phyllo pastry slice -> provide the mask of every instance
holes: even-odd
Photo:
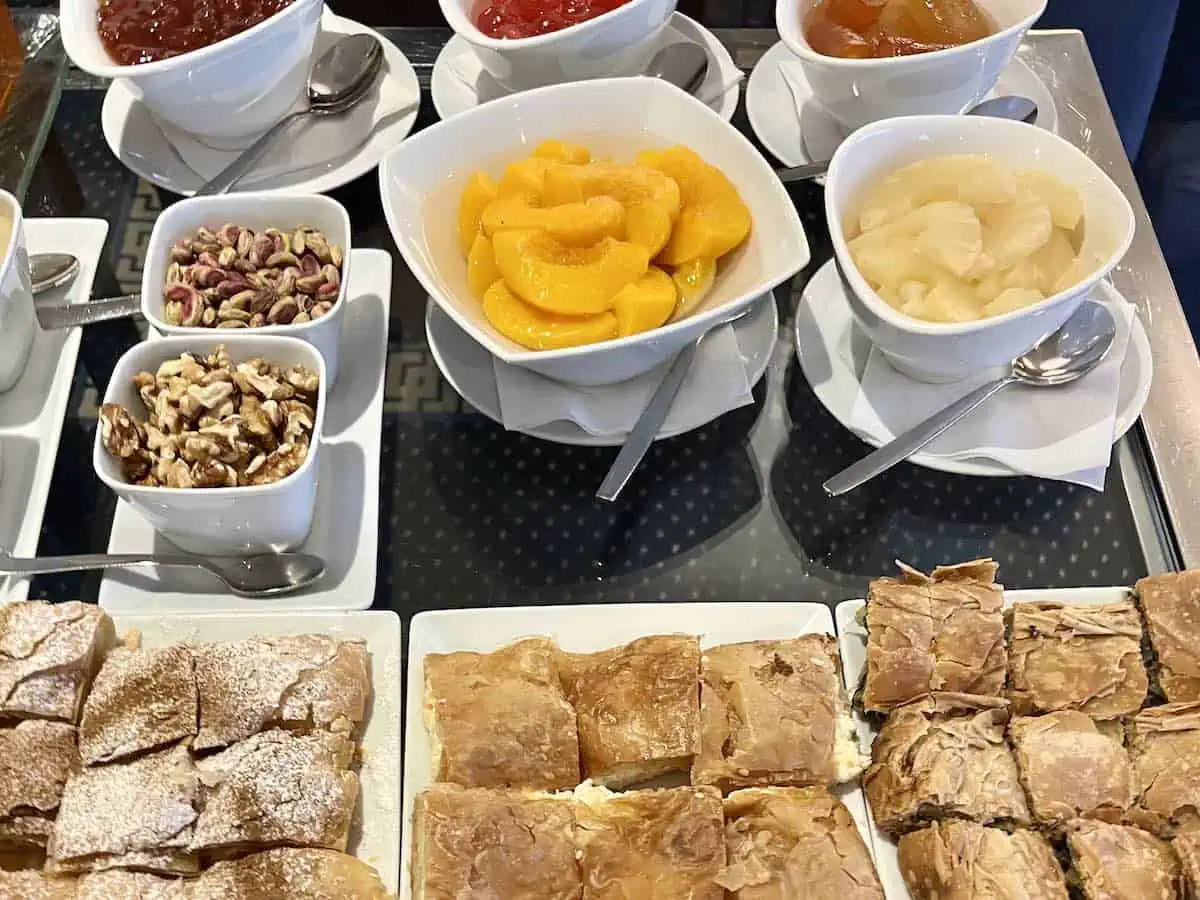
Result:
[[[1170,845],[1150,833],[1135,827],[1079,819],[1073,826],[1067,840],[1073,864],[1072,877],[1084,900],[1181,900],[1183,893],[1181,868],[1176,854]]]

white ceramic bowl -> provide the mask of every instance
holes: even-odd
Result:
[[[22,209],[15,197],[7,191],[0,190],[0,207],[12,223],[11,236],[6,247],[0,247],[0,353],[0,392],[7,391],[17,383],[27,363],[35,333],[35,314],[28,254]]]
[[[141,298],[143,316],[162,334],[221,337],[230,334],[228,330],[171,325],[163,317],[163,291],[171,248],[177,240],[193,234],[202,224],[215,231],[228,222],[259,231],[272,226],[286,232],[302,224],[311,226],[322,232],[329,242],[344,248],[340,291],[331,311],[323,317],[306,323],[265,326],[253,329],[236,329],[242,333],[287,335],[301,339],[314,346],[324,358],[330,387],[336,383],[339,367],[339,349],[349,279],[351,227],[348,212],[339,202],[323,195],[288,195],[247,192],[183,199],[166,208],[157,218],[150,239],[143,275]]]
[[[830,57],[813,51],[805,38],[801,19],[819,0],[776,0],[776,26],[783,42],[799,60],[816,99],[840,124],[851,130],[868,123],[893,116],[933,114],[956,114],[981,100],[994,87],[1000,75],[1011,60],[1025,34],[1044,11],[1048,0],[976,0],[998,26],[995,33],[984,39],[954,48],[904,57],[861,60]]]
[[[131,66],[116,64],[104,48],[98,35],[97,10],[102,0],[63,0],[60,7],[60,25],[65,48],[75,66],[99,77],[125,79],[136,94],[156,116],[216,147],[233,148],[248,146],[254,138],[280,119],[304,90],[324,0],[297,0],[274,16],[229,39],[168,59]]]
[[[104,450],[99,427],[94,441],[93,466],[100,480],[148,521],[157,532],[185,551],[205,555],[237,555],[254,552],[272,552],[298,547],[310,533],[315,506],[319,452],[327,397],[325,363],[310,345],[289,336],[223,333],[145,341],[129,349],[116,364],[103,401],[122,405],[137,419],[145,421],[145,407],[131,381],[138,372],[154,371],[166,360],[178,358],[184,351],[206,356],[223,343],[235,364],[257,356],[282,366],[301,364],[318,371],[321,382],[311,443],[306,459],[296,472],[271,485],[192,489],[138,486],[127,482],[118,462]]]
[[[1133,209],[1119,188],[1085,153],[1048,131],[1019,122],[971,116],[928,116],[890,119],[863,128],[851,135],[836,151],[827,175],[825,205],[834,251],[851,286],[850,303],[853,314],[870,339],[898,370],[923,381],[953,381],[991,367],[1007,365],[1061,326],[1126,253],[1134,233]],[[901,314],[874,291],[854,266],[846,241],[844,218],[854,209],[863,192],[888,173],[921,158],[954,153],[986,154],[1019,167],[1043,170],[1078,188],[1084,203],[1084,227],[1105,262],[1084,281],[1033,306],[998,316],[961,324],[932,323]]]
[[[442,12],[452,29],[473,47],[482,66],[499,84],[516,91],[569,81],[639,74],[644,71],[655,48],[655,41],[676,10],[677,0],[629,0],[616,9],[590,20],[547,34],[522,39],[498,39],[487,36],[475,26],[473,12],[479,0],[439,0]]]
[[[385,215],[401,255],[427,292],[459,326],[499,359],[563,382],[587,385],[615,383],[640,375],[675,354],[713,326],[748,309],[752,301],[794,275],[809,260],[809,249],[799,216],[771,167],[745,138],[702,102],[660,80],[632,78],[585,81],[548,87],[492,101],[426,129],[395,148],[380,164],[380,183]],[[498,176],[507,162],[529,155],[535,145],[548,137],[580,142],[598,154],[631,161],[636,152],[650,147],[683,144],[694,149],[731,179],[751,211],[753,223],[748,241],[723,260],[716,284],[697,312],[681,321],[637,335],[591,345],[552,351],[529,351],[504,336],[490,325],[468,287],[466,266],[457,242],[455,225],[461,191],[471,173],[481,169]]]

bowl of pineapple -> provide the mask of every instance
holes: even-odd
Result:
[[[825,202],[835,256],[848,284],[850,305],[857,323],[897,370],[922,381],[949,382],[1011,362],[1058,328],[1123,257],[1134,235],[1134,213],[1120,189],[1087,155],[1054,134],[1024,123],[982,117],[928,116],[884,120],[858,130],[837,149],[828,171]]]
[[[626,78],[557,84],[497,100],[428,128],[395,148],[379,166],[384,212],[400,253],[428,294],[462,329],[497,358],[569,384],[594,385],[624,382],[663,363],[710,329],[748,309],[756,299],[795,274],[809,260],[809,248],[796,210],[771,167],[742,135],[697,99],[658,79]]]

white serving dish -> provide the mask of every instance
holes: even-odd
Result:
[[[509,90],[518,91],[564,82],[607,77],[641,74],[650,62],[656,39],[675,11],[678,0],[628,0],[616,9],[584,22],[542,35],[517,39],[498,39],[487,36],[475,26],[473,12],[480,0],[438,0],[441,10],[451,28],[471,45],[481,64],[495,80]]]
[[[0,393],[10,390],[19,380],[29,358],[35,335],[35,315],[24,217],[20,204],[11,193],[0,189],[0,203],[12,220],[11,235],[7,245],[0,249],[0,372]]]
[[[807,42],[802,25],[803,16],[820,0],[776,0],[776,26],[783,42],[801,63],[816,100],[844,127],[851,129],[892,116],[955,114],[981,100],[994,87],[1003,69],[1008,65],[1027,31],[1045,10],[1048,0],[976,0],[998,26],[996,32],[986,38],[953,48],[902,57],[859,60],[827,56],[814,51]]]
[[[64,46],[74,65],[98,77],[126,80],[138,98],[158,117],[207,141],[212,147],[242,148],[284,116],[305,88],[310,66],[310,59],[324,5],[323,0],[295,0],[283,10],[251,28],[225,40],[172,58],[130,66],[117,64],[106,52],[98,33],[97,12],[102,0],[64,0],[60,6],[60,25]]]
[[[799,216],[773,170],[748,140],[703,103],[658,79],[627,78],[561,84],[494,100],[426,129],[393,150],[380,165],[380,184],[385,214],[400,253],[425,290],[459,326],[497,358],[563,382],[585,385],[616,383],[639,375],[674,355],[712,327],[747,310],[754,300],[798,272],[809,260],[809,248]],[[732,180],[754,218],[750,236],[740,248],[724,258],[715,286],[696,312],[684,320],[640,334],[587,346],[551,351],[529,351],[500,334],[487,320],[468,287],[466,266],[457,243],[455,223],[461,191],[471,173],[481,169],[498,176],[506,163],[529,154],[540,140],[557,137],[582,143],[595,151],[627,160],[643,149],[673,144],[690,145]]]
[[[680,633],[699,635],[701,649],[727,643],[791,638],[807,634],[834,634],[833,617],[827,605],[812,603],[651,603],[443,610],[418,613],[410,622],[408,647],[402,833],[401,900],[411,899],[411,827],[415,798],[432,783],[430,746],[423,715],[424,659],[428,654],[461,651],[489,652],[518,639],[531,636],[550,636],[567,652],[594,652],[650,635]],[[836,791],[851,812],[867,846],[871,849],[864,797],[856,784],[840,786]]]
[[[145,420],[146,409],[131,381],[141,371],[154,372],[163,361],[177,358],[184,352],[207,356],[224,343],[235,365],[257,356],[283,367],[299,363],[318,372],[320,380],[314,427],[307,456],[299,469],[276,483],[258,486],[183,489],[134,485],[126,480],[119,463],[104,450],[100,428],[96,429],[92,464],[102,482],[152,524],[154,529],[184,551],[204,555],[237,555],[253,552],[272,552],[295,548],[307,538],[312,524],[316,497],[318,460],[328,399],[325,364],[320,354],[308,344],[291,337],[276,335],[231,335],[218,330],[214,335],[171,337],[142,342],[125,353],[116,364],[103,401],[122,405],[138,420]]]
[[[321,231],[330,243],[340,245],[344,251],[339,294],[330,312],[321,318],[306,323],[264,326],[253,329],[236,329],[242,333],[286,335],[301,339],[316,348],[324,358],[330,385],[336,384],[339,370],[339,350],[351,259],[351,229],[348,211],[337,200],[321,195],[286,195],[263,192],[242,193],[186,198],[171,205],[159,214],[151,234],[143,272],[141,295],[142,314],[159,332],[169,335],[207,337],[230,333],[222,329],[177,326],[167,323],[163,316],[163,290],[172,247],[176,241],[192,234],[199,226],[206,226],[215,231],[228,222],[260,232],[271,226],[287,233],[303,223]]]
[[[1005,366],[1060,327],[1123,257],[1132,240],[1135,227],[1132,208],[1119,187],[1087,155],[1066,140],[1033,125],[1001,119],[970,116],[915,116],[883,120],[858,130],[843,142],[835,153],[827,175],[825,206],[834,252],[851,286],[849,297],[852,312],[865,333],[899,371],[919,380],[949,382],[992,367]],[[1040,169],[1078,188],[1084,203],[1083,226],[1105,261],[1084,281],[1029,307],[998,316],[961,324],[934,323],[911,318],[892,307],[873,290],[854,265],[847,245],[844,221],[864,191],[885,175],[919,159],[955,153],[986,154],[1017,167]]]

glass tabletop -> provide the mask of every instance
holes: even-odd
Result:
[[[819,186],[802,184],[792,191],[814,251],[810,265],[774,295],[781,321],[778,344],[766,377],[754,388],[754,402],[696,431],[656,443],[617,504],[603,503],[593,495],[617,450],[556,445],[510,432],[466,406],[437,370],[424,331],[426,296],[398,256],[383,217],[375,173],[332,193],[351,211],[355,246],[384,248],[395,257],[382,444],[378,575],[374,604],[408,617],[421,610],[454,607],[591,602],[722,600],[834,602],[861,595],[869,578],[891,570],[897,558],[921,568],[988,555],[998,560],[1005,585],[1015,588],[1128,584],[1142,575],[1178,565],[1178,551],[1152,477],[1143,432],[1137,427],[1118,444],[1103,492],[1027,477],[989,478],[948,475],[905,464],[848,496],[830,500],[820,483],[870,449],[826,412],[801,373],[792,347],[791,326],[798,298],[808,280],[831,256]],[[109,244],[96,295],[138,289],[147,236],[160,209],[176,199],[127,172],[108,150],[98,127],[105,86],[73,71],[58,104],[49,143],[33,174],[27,214],[89,215],[110,221]],[[106,546],[115,501],[92,473],[90,452],[97,398],[118,355],[139,337],[144,325],[128,322],[91,327],[85,332],[72,402],[60,446],[39,554],[100,551]],[[1054,35],[1034,35],[1022,53],[1044,77],[1052,77],[1069,52],[1086,60],[1077,90],[1100,91],[1080,36],[1070,32],[1071,45],[1054,43]],[[384,29],[411,59],[427,89],[431,65],[450,32],[442,29]],[[747,71],[776,38],[769,29],[718,32]],[[38,581],[31,595],[95,599],[98,575]],[[426,89],[417,126],[437,121]],[[1115,131],[1100,98],[1102,121],[1088,120],[1088,128]],[[742,104],[734,123],[750,134]],[[1060,70],[1055,89],[1073,89]]]

